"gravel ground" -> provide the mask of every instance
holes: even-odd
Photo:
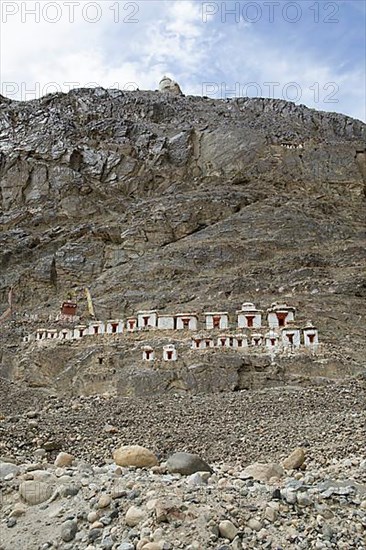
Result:
[[[95,464],[103,464],[117,446],[129,444],[140,444],[153,450],[162,461],[172,452],[187,451],[199,454],[207,460],[243,464],[258,460],[280,460],[296,446],[308,447],[310,453],[315,451],[326,459],[340,459],[352,453],[365,452],[366,430],[366,386],[364,380],[348,379],[341,382],[306,388],[278,388],[267,390],[217,394],[208,396],[186,396],[127,399],[111,397],[88,397],[69,400],[47,396],[38,390],[23,388],[1,379],[0,390],[0,456],[9,456],[21,461],[29,458],[33,451],[42,447],[48,449],[50,460],[62,449]]]

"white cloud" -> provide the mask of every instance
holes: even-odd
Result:
[[[191,0],[169,0],[138,2],[134,11],[134,1],[127,10],[126,3],[106,0],[99,2],[101,13],[100,20],[94,24],[87,21],[85,15],[92,19],[96,11],[81,12],[88,2],[80,0],[75,8],[75,22],[69,23],[69,9],[63,0],[57,0],[63,17],[57,24],[48,23],[43,17],[39,23],[34,23],[34,16],[26,17],[26,23],[21,22],[21,10],[4,23],[4,12],[1,28],[1,69],[2,94],[12,97],[9,83],[19,87],[18,98],[24,95],[25,90],[37,89],[38,94],[47,89],[47,83],[54,82],[67,92],[67,82],[77,82],[81,87],[93,82],[105,87],[117,85],[121,88],[128,83],[136,83],[140,89],[155,89],[164,73],[177,79],[186,94],[203,94],[203,82],[216,82],[219,88],[224,81],[229,89],[239,83],[239,94],[248,82],[257,82],[264,97],[269,95],[269,89],[264,82],[279,82],[280,86],[275,88],[278,97],[282,97],[282,89],[290,82],[297,82],[303,95],[299,101],[317,109],[337,110],[359,118],[364,118],[363,78],[361,69],[353,68],[346,72],[320,57],[316,58],[306,50],[301,50],[295,40],[276,40],[274,34],[267,36],[260,27],[242,22],[237,25],[225,24],[212,20],[208,24],[202,21],[202,5]],[[325,103],[333,88],[323,89],[326,85],[333,82],[340,88],[334,97],[339,103]],[[26,3],[28,9],[37,2],[17,2],[18,7]],[[25,98],[33,97],[31,92]]]

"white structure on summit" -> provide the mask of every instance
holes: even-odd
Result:
[[[308,321],[304,329],[303,328],[304,341],[304,345],[307,347],[316,346],[318,343],[318,331],[311,321]]]
[[[176,95],[183,95],[182,91],[178,83],[170,78],[166,76],[163,76],[163,77],[159,83],[159,91],[162,93],[168,93]]]
[[[146,328],[155,328],[157,325],[157,311],[153,310],[151,311],[138,311],[137,314],[137,326],[139,329]]]
[[[177,351],[174,345],[172,344],[168,344],[163,347],[163,360],[166,361],[176,361],[178,357]]]
[[[206,327],[207,330],[216,329],[221,329],[221,330],[229,328],[229,321],[228,312],[204,312]]]
[[[238,324],[238,328],[261,328],[262,322],[262,311],[257,309],[255,305],[249,302],[242,303],[242,309],[237,312]]]
[[[287,305],[286,303],[280,303],[275,302],[271,306],[267,311],[267,318],[268,324],[270,328],[280,328],[285,327],[289,323],[294,321],[295,312],[295,308]]]

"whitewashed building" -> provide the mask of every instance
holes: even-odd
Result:
[[[197,330],[198,324],[198,318],[197,314],[193,313],[179,313],[175,315],[176,321],[176,329],[179,330]]]
[[[46,339],[47,335],[47,329],[41,328],[36,330],[36,340],[38,341],[42,341]]]
[[[76,313],[77,313],[77,304],[72,301],[68,300],[64,302],[63,302],[60,308],[60,312],[58,316],[57,315],[57,320],[60,320],[68,322],[76,322],[80,319],[79,318]]]
[[[206,328],[208,330],[215,329],[219,329],[223,330],[228,328],[229,324],[229,318],[227,312],[204,312]]]
[[[174,330],[175,326],[175,318],[173,315],[163,314],[159,314],[158,317],[157,321],[157,325],[158,329],[163,330]]]
[[[265,334],[265,344],[268,349],[273,349],[277,347],[279,343],[279,336],[275,331],[271,330]]]
[[[255,305],[249,302],[242,303],[242,309],[236,312],[237,314],[238,328],[248,328],[257,329],[261,328],[262,324],[262,311],[257,309]]]
[[[248,339],[246,335],[238,334],[234,336],[233,347],[238,349],[246,347],[248,347]]]
[[[88,328],[84,325],[79,325],[75,327],[74,326],[73,338],[76,339],[80,339],[86,335],[88,331]]]
[[[92,335],[96,336],[97,335],[101,335],[105,333],[105,323],[101,321],[95,321],[91,323],[90,322],[88,329],[88,335]]]
[[[207,338],[206,336],[201,342],[201,349],[207,349],[215,347],[215,344],[213,339],[211,338]]]
[[[58,334],[58,339],[62,341],[63,340],[71,340],[73,335],[73,331],[65,328],[63,329],[61,329]]]
[[[105,333],[108,334],[119,334],[123,333],[123,320],[108,320],[106,323],[106,328]]]
[[[138,311],[137,314],[137,325],[139,329],[143,329],[154,328],[157,326],[157,311],[153,310],[151,311]]]
[[[220,348],[229,347],[228,342],[228,336],[224,334],[220,335],[219,336],[217,339],[217,347]]]
[[[178,357],[178,354],[176,349],[174,345],[172,344],[168,344],[163,347],[163,360],[166,361],[176,361]]]
[[[303,330],[304,345],[307,347],[317,346],[319,342],[318,339],[318,332],[317,328],[313,325],[311,321],[308,321],[306,325]]]
[[[47,332],[47,339],[57,339],[58,333],[59,332],[55,329],[48,329]]]
[[[213,339],[210,337],[202,336],[198,336],[200,337],[196,337],[192,338],[191,345],[191,349],[201,349],[199,350],[209,349],[215,347],[215,343]]]
[[[126,322],[126,328],[128,332],[132,332],[136,330],[137,328],[137,317],[130,317],[132,318],[128,318]]]
[[[246,347],[248,346],[248,340],[246,336],[247,335],[242,334],[232,335],[223,335],[225,334],[218,336],[217,343],[217,347],[224,348],[222,347],[229,348],[236,348],[234,349]]]
[[[286,303],[273,303],[267,311],[267,319],[269,328],[273,329],[278,328],[286,327],[290,323],[294,321],[295,317],[295,308],[287,305]]]
[[[191,343],[191,349],[200,349],[201,347],[201,343],[204,338],[203,336],[196,336],[192,338]]]
[[[263,338],[262,334],[258,333],[253,333],[251,336],[251,345],[255,347],[260,347],[263,343]]]
[[[298,328],[294,327],[287,327],[283,329],[282,328],[281,335],[282,344],[284,347],[288,347],[299,348],[301,343],[301,338],[300,331]]]
[[[154,361],[155,357],[155,353],[153,348],[150,346],[145,346],[142,348],[143,354],[143,360],[148,361]]]

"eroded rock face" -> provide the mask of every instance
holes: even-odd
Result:
[[[155,308],[170,313],[185,309],[203,311],[207,308],[235,311],[243,300],[253,300],[261,308],[282,296],[295,305],[304,316],[317,321],[322,342],[328,343],[334,355],[328,363],[319,364],[318,375],[335,376],[353,372],[363,362],[362,345],[364,339],[359,318],[365,291],[362,244],[364,183],[363,170],[365,124],[342,115],[318,112],[280,100],[241,98],[225,101],[155,92],[121,92],[117,90],[82,89],[27,102],[0,100],[0,315],[6,310],[8,288],[13,285],[16,322],[2,325],[0,353],[0,375],[17,378],[37,387],[52,385],[56,392],[71,387],[74,393],[98,393],[115,390],[118,384],[123,395],[168,391],[197,392],[242,389],[284,381],[282,369],[310,377],[316,370],[309,362],[265,366],[262,359],[249,365],[227,356],[218,377],[211,359],[192,359],[177,366],[178,374],[151,372],[143,379],[135,358],[125,348],[109,349],[102,366],[98,362],[102,347],[97,343],[92,350],[64,347],[56,352],[19,349],[20,337],[40,325],[28,319],[36,314],[42,324],[58,312],[60,303],[71,290],[80,304],[82,321],[88,321],[84,289],[90,287],[99,319],[126,317],[137,310]]]

